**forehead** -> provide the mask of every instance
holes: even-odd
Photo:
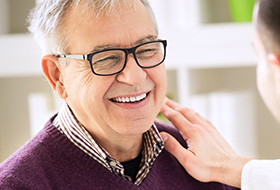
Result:
[[[148,12],[144,6],[140,1],[130,1],[134,3],[120,5],[119,7],[107,14],[96,14],[96,11],[85,12],[81,4],[76,7],[71,8],[65,16],[65,25],[64,30],[67,37],[68,45],[68,49],[69,53],[88,53],[97,46],[113,45],[120,47],[127,47],[133,45],[139,41],[148,37],[153,36],[157,36],[152,20]]]

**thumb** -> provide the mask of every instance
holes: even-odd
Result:
[[[169,134],[165,132],[161,132],[160,134],[164,142],[164,146],[166,150],[172,154],[172,155],[176,157],[176,158],[187,171],[188,166],[191,162],[191,160],[193,160],[195,156],[192,152],[182,146],[174,137]]]

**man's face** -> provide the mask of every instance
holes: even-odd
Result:
[[[93,136],[104,137],[113,137],[141,135],[150,128],[159,111],[166,92],[167,84],[166,72],[163,64],[150,69],[141,69],[136,63],[131,53],[128,57],[126,67],[121,73],[111,76],[98,76],[93,74],[90,68],[90,64],[86,61],[71,60],[68,66],[63,68],[62,75],[65,88],[68,96],[66,100],[68,104],[78,119],[89,131]],[[71,10],[66,16],[66,26],[64,29],[68,38],[69,46],[69,54],[88,54],[98,47],[130,48],[146,41],[151,41],[151,36],[157,39],[157,34],[151,19],[147,11],[140,1],[136,1],[138,2],[135,8],[131,6],[124,6],[106,16],[101,15],[97,18],[95,13],[85,13],[81,6]],[[136,97],[145,94],[148,96],[137,103],[118,103],[112,100],[119,97]]]
[[[255,27],[255,34],[254,43],[255,49],[257,53],[258,58],[257,75],[257,84],[259,92],[265,103],[268,108],[278,121],[280,121],[279,115],[280,111],[279,92],[277,91],[277,87],[280,81],[279,80],[277,84],[276,72],[275,74],[276,65],[273,64],[270,59],[268,54],[265,50],[265,48],[260,36],[260,31],[258,31],[256,25],[256,21],[258,9],[258,4],[255,8],[253,18],[254,23]]]

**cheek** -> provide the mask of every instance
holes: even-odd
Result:
[[[83,83],[82,82],[80,87],[81,99],[80,101],[86,104],[88,103],[95,104],[97,103],[98,104],[102,103],[109,88],[110,88],[111,82],[108,80],[101,79],[100,77],[92,77],[85,80],[86,82]]]
[[[67,102],[73,110],[77,118],[85,125],[89,125],[90,122],[95,122],[91,119],[95,118],[97,120],[101,118],[101,116],[105,114],[107,109],[106,104],[105,95],[110,85],[103,81],[104,82],[97,80],[94,76],[93,79],[88,79],[83,81],[82,79],[79,81],[72,82],[71,93],[68,98]]]
[[[167,75],[165,67],[163,67],[161,74],[161,79],[160,80],[162,81],[163,85],[163,89],[164,97],[165,97],[167,90]]]
[[[93,102],[98,98],[100,102],[100,100],[104,95],[104,91],[106,91],[106,84],[105,86],[103,82],[101,86],[100,83],[100,79],[93,74],[89,69],[76,69],[74,73],[70,75],[68,73],[66,89],[68,94],[68,101],[71,101],[76,106],[81,107],[79,106],[87,107],[93,104]]]
[[[156,97],[155,98],[161,108],[161,105],[165,96],[166,96],[167,86],[167,74],[164,65],[160,65],[160,67],[154,70],[152,74],[150,75],[155,84],[156,93]]]
[[[274,80],[273,76],[274,76],[271,70],[265,62],[261,62],[258,64],[257,71],[257,86],[260,93],[260,94],[265,101],[269,101],[267,100],[271,98],[270,97],[274,95]]]
[[[258,90],[260,94],[265,101],[266,97],[266,91],[268,90],[266,90],[268,86],[266,85],[269,85],[267,81],[267,74],[263,68],[262,66],[258,66],[257,69],[257,84]]]
[[[152,72],[154,82],[159,86],[160,86],[164,89],[168,88],[167,87],[167,75],[166,70],[164,64],[163,64],[159,66],[158,67],[158,68],[153,71],[153,74]]]
[[[264,83],[266,83],[266,79],[268,75],[269,71],[268,66],[267,68],[267,64],[263,59],[259,59],[256,72],[257,74],[257,84],[259,89],[261,89]]]
[[[262,74],[262,69],[260,65],[258,65],[256,71],[257,77],[256,81],[257,79],[257,87],[259,91],[260,92],[261,92],[262,86],[262,80],[263,82],[262,77],[263,77]]]

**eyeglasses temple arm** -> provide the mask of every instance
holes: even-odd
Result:
[[[87,55],[67,55],[63,54],[65,55],[57,55],[57,57],[62,58],[79,59],[82,60],[87,60]]]

